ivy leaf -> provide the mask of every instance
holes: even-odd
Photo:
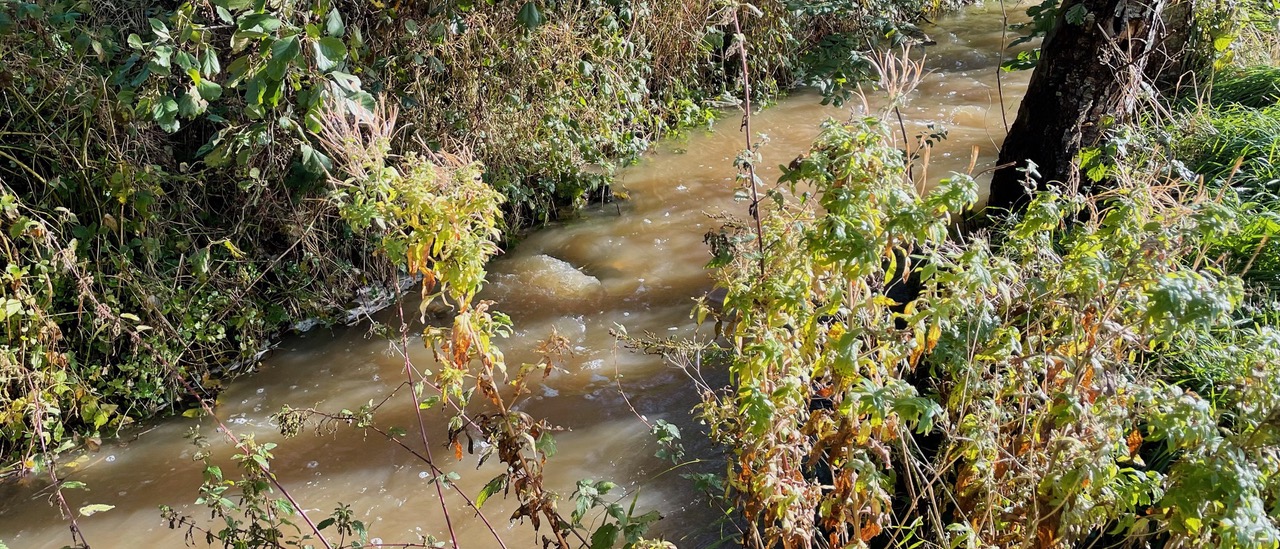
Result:
[[[143,49],[143,43],[140,36],[136,34],[130,33],[127,38],[127,43],[130,48],[137,50]]]
[[[532,30],[542,25],[545,21],[544,17],[537,7],[535,2],[529,1],[523,5],[518,14],[517,18],[528,30]]]
[[[321,72],[327,72],[334,69],[346,58],[347,52],[346,46],[340,39],[332,37],[325,37],[313,43],[317,67]]]
[[[101,504],[91,504],[81,507],[79,510],[80,515],[87,517],[100,512],[108,511],[115,508],[115,505]]]
[[[333,37],[341,37],[345,32],[345,26],[340,14],[337,9],[332,9],[326,17],[325,28],[326,34]]]
[[[290,65],[298,55],[300,51],[300,44],[297,34],[274,41],[270,47],[271,55],[266,67],[267,76],[278,81],[283,79]]]

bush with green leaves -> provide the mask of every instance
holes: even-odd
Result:
[[[731,388],[708,394],[701,411],[714,436],[731,450],[727,483],[749,526],[743,540],[750,547],[842,546],[870,541],[909,544],[925,539],[947,547],[1071,546],[1093,543],[1148,543],[1172,546],[1275,548],[1280,540],[1280,371],[1276,367],[1280,344],[1273,326],[1257,326],[1241,336],[1240,351],[1221,357],[1220,395],[1201,395],[1172,384],[1164,356],[1196,341],[1193,336],[1231,328],[1232,315],[1245,299],[1243,283],[1203,253],[1205,245],[1241,230],[1228,208],[1205,194],[1174,201],[1149,178],[1094,198],[1045,192],[1036,196],[1024,214],[991,236],[949,233],[950,224],[978,197],[973,179],[955,174],[926,196],[918,195],[880,120],[829,123],[804,160],[786,170],[780,186],[761,204],[763,233],[739,229],[732,258],[716,275],[728,294]],[[903,283],[919,289],[909,302],[894,301]]]

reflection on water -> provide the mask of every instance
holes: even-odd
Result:
[[[567,497],[578,478],[612,479],[639,499],[638,509],[658,509],[667,517],[656,528],[681,545],[695,548],[719,537],[712,524],[716,516],[678,474],[698,467],[662,474],[669,466],[651,456],[657,448],[620,393],[622,387],[638,414],[679,424],[686,436],[685,446],[694,456],[716,457],[687,414],[697,397],[682,373],[656,358],[618,349],[608,331],[618,323],[634,334],[646,329],[662,336],[692,334],[690,297],[709,290],[703,234],[717,224],[707,214],[745,212],[746,205],[732,200],[735,173],[731,163],[743,141],[732,119],[710,132],[659,145],[657,152],[621,174],[619,185],[631,198],[623,204],[589,209],[581,218],[538,231],[494,263],[485,296],[515,320],[516,334],[501,344],[511,364],[537,360],[528,350],[554,330],[569,339],[575,351],[566,368],[535,384],[524,411],[567,429],[557,437],[559,453],[547,463],[549,484]],[[218,413],[232,430],[280,443],[272,469],[311,515],[324,517],[340,502],[351,505],[373,536],[389,543],[417,541],[417,535],[447,535],[426,467],[386,441],[349,428],[281,441],[268,416],[285,404],[337,411],[381,399],[403,379],[403,359],[383,340],[358,327],[316,331],[286,340],[257,374],[233,382],[219,398]],[[95,547],[181,546],[185,532],[169,530],[159,517],[156,505],[169,504],[202,520],[208,514],[192,504],[201,480],[201,466],[192,460],[197,450],[183,437],[193,428],[209,439],[215,460],[231,475],[230,449],[208,421],[173,417],[68,463],[68,479],[85,481],[92,491],[67,491],[73,509],[87,503],[111,503],[116,509],[79,521],[86,537]],[[995,80],[1001,38],[999,5],[972,8],[924,28],[938,44],[927,48],[931,73],[903,109],[909,135],[926,131],[929,122],[948,130],[950,136],[932,153],[931,179],[967,169],[974,146],[980,153],[976,170],[990,167],[1004,132]],[[754,117],[753,128],[769,136],[761,178],[777,177],[777,168],[807,149],[824,118],[848,118],[848,110],[821,106],[815,93],[799,92]],[[40,477],[0,487],[0,538],[14,548],[58,547],[69,541],[66,525],[47,501],[50,494]],[[473,496],[498,472],[492,462],[478,470],[472,456],[457,462],[441,445],[445,431],[440,415],[430,433],[443,469],[461,474],[460,490]],[[456,497],[445,493],[459,538],[467,548],[497,547],[490,533]],[[514,506],[496,496],[483,510],[511,547],[533,547],[537,540],[527,527],[506,525]],[[408,426],[414,422],[408,397],[402,394],[378,416],[380,426]],[[1004,75],[1004,106],[1011,119],[1029,74]],[[430,365],[430,355],[415,341],[411,356],[417,365]],[[396,313],[386,311],[380,318],[392,323]],[[700,470],[721,470],[713,461]]]

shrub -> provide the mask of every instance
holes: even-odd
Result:
[[[730,333],[732,388],[708,395],[701,412],[717,438],[732,449],[728,483],[750,526],[743,539],[748,546],[836,546],[860,541],[930,539],[952,547],[1052,546],[1159,539],[1196,546],[1274,548],[1280,539],[1276,466],[1280,452],[1276,332],[1264,327],[1241,336],[1252,351],[1220,357],[1221,392],[1209,399],[1171,384],[1162,355],[1212,330],[1226,329],[1244,296],[1242,283],[1203,259],[1204,242],[1239,230],[1220,203],[1200,197],[1171,202],[1162,185],[1147,179],[1095,199],[1041,192],[997,244],[973,235],[960,242],[948,238],[948,225],[976,199],[976,184],[957,174],[922,198],[904,177],[904,156],[892,147],[879,120],[828,124],[810,152],[784,176],[758,236],[746,232],[730,262],[717,274],[735,316]],[[918,296],[904,303],[891,298],[898,284],[918,285]],[[752,239],[763,238],[763,258]]]

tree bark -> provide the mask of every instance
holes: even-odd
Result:
[[[1156,44],[1165,0],[1063,0],[1054,26],[1042,43],[1040,60],[1032,75],[1026,95],[999,155],[999,165],[1014,163],[994,173],[988,205],[988,213],[1021,210],[1029,201],[1023,182],[1027,176],[1017,168],[1026,168],[1028,159],[1034,163],[1039,174],[1034,183],[1039,190],[1057,182],[1071,189],[1079,188],[1082,180],[1076,158],[1081,148],[1099,145],[1107,128],[1115,121],[1124,120],[1133,112],[1149,55]]]

